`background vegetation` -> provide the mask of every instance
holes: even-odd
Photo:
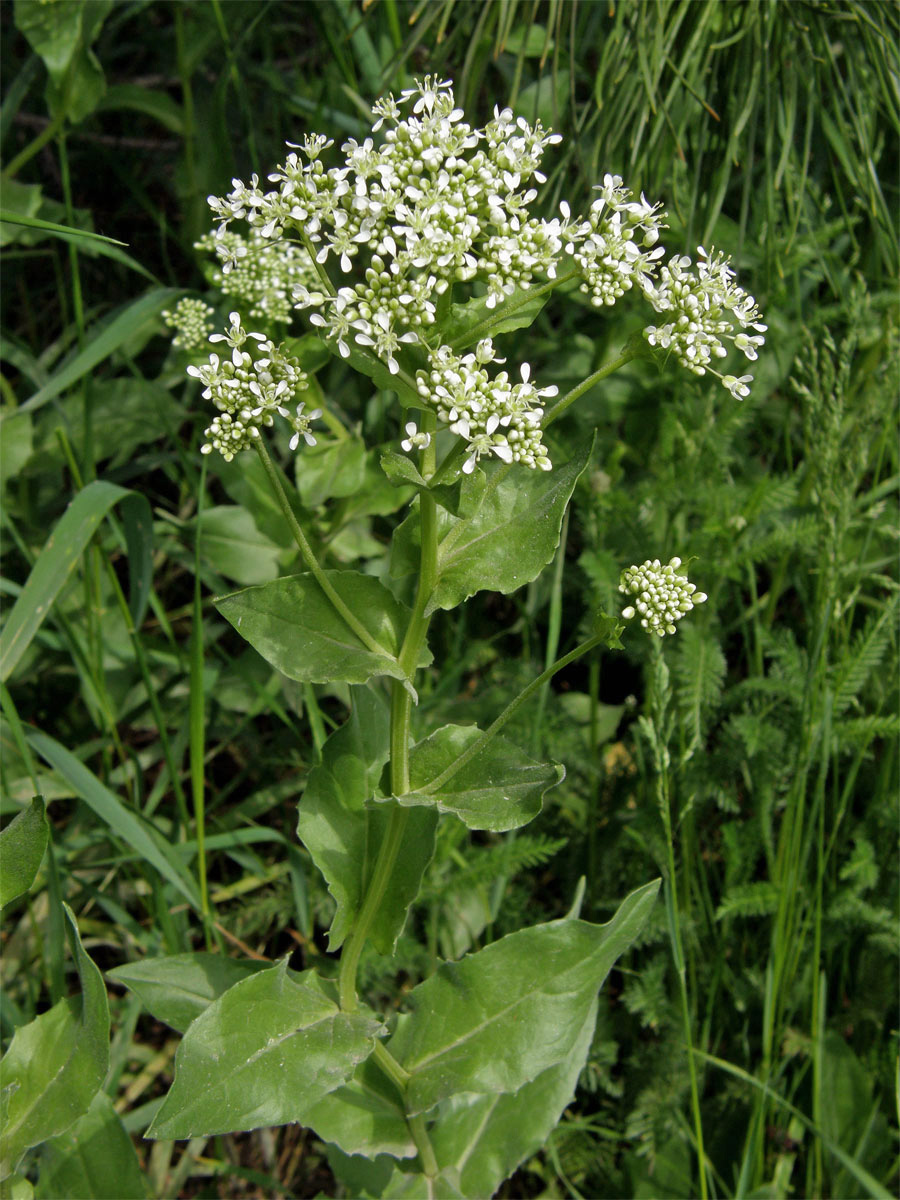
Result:
[[[555,460],[598,428],[596,459],[575,496],[561,556],[542,580],[510,598],[483,596],[435,625],[436,655],[452,665],[422,699],[426,723],[490,713],[574,641],[591,607],[611,607],[621,567],[678,552],[710,600],[665,647],[665,668],[652,666],[649,641],[632,632],[626,656],[606,654],[559,677],[512,733],[570,768],[541,817],[519,836],[443,836],[402,951],[401,985],[521,924],[560,916],[585,874],[588,916],[602,919],[621,895],[675,865],[681,938],[661,905],[646,939],[605,986],[594,1047],[576,1099],[547,1148],[503,1187],[503,1196],[693,1196],[699,1185],[679,984],[684,979],[715,1195],[852,1197],[897,1189],[897,642],[897,8],[876,2],[441,0],[312,3],[23,0],[2,7],[3,295],[3,596],[8,611],[69,502],[96,478],[142,493],[151,508],[85,509],[76,536],[55,543],[65,586],[34,618],[2,672],[2,815],[8,820],[39,791],[49,804],[51,842],[35,887],[3,912],[3,1040],[70,989],[61,900],[74,909],[88,953],[101,968],[203,946],[204,925],[176,881],[209,878],[214,940],[224,952],[323,965],[329,899],[293,833],[305,776],[344,710],[340,691],[286,683],[230,632],[209,604],[211,596],[292,570],[292,551],[250,462],[201,464],[198,450],[207,415],[159,316],[184,290],[207,291],[195,242],[209,227],[205,196],[272,164],[304,130],[360,136],[371,100],[429,71],[455,80],[458,100],[478,123],[505,102],[563,132],[545,192],[548,212],[564,197],[578,210],[607,170],[668,207],[672,253],[713,243],[731,254],[770,322],[752,397],[739,405],[709,382],[634,362],[552,427]],[[112,986],[113,1048],[106,1091],[136,1147],[145,1185],[155,1197],[354,1195],[343,1166],[297,1127],[178,1144],[139,1141],[170,1079],[176,1038]],[[566,387],[611,355],[646,316],[624,304],[611,313],[550,303],[527,350],[537,378]],[[318,537],[335,564],[385,555],[392,521],[389,505],[355,503],[363,475],[349,471],[344,501],[316,517]],[[398,428],[391,401],[329,362],[317,379],[344,421],[383,441]],[[59,1139],[40,1150],[40,1196],[62,1195],[53,1173],[72,1151]],[[363,962],[364,986],[383,999],[397,995],[393,970],[373,954]],[[34,221],[93,230],[127,245],[73,239]],[[316,480],[299,481],[315,510]]]

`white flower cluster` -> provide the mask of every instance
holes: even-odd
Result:
[[[211,319],[215,310],[203,301],[195,298],[184,297],[178,301],[173,311],[165,310],[160,314],[167,326],[175,331],[172,342],[174,346],[190,352],[204,349],[213,325]]]
[[[306,249],[288,241],[274,242],[265,238],[254,228],[247,237],[229,228],[220,235],[209,233],[195,243],[195,249],[215,254],[217,261],[204,268],[208,281],[236,304],[249,318],[286,324],[290,321],[294,305],[294,291],[299,286],[315,284],[318,278],[313,264]]]
[[[455,105],[451,82],[428,77],[395,99],[390,95],[374,105],[373,135],[384,129],[380,146],[372,137],[343,143],[344,165],[326,171],[320,156],[332,143],[321,137],[308,137],[268,179],[278,186],[266,192],[254,176],[247,185],[236,179],[228,196],[209,198],[224,240],[230,221],[243,218],[262,239],[279,239],[287,232],[298,232],[323,268],[333,263],[348,280],[340,286],[300,284],[293,291],[297,308],[312,310],[310,319],[346,358],[354,344],[379,358],[394,375],[400,371],[403,346],[422,344],[434,371],[436,354],[451,354],[449,348],[429,346],[428,334],[436,319],[436,302],[454,282],[481,280],[487,289],[487,306],[491,309],[539,273],[552,277],[564,248],[571,250],[576,228],[564,204],[561,217],[545,221],[528,216],[528,206],[538,195],[530,183],[546,181],[539,168],[545,147],[561,138],[498,108],[484,130],[472,129]],[[525,380],[513,389],[502,374],[482,391],[481,408],[452,418],[462,436],[472,435],[475,458],[489,448],[504,457],[508,447],[513,460],[538,465],[547,458],[524,421],[518,425],[508,407],[511,395],[515,414],[525,407],[525,394],[537,390]],[[426,390],[422,398],[436,409],[452,409]],[[411,104],[411,114],[402,117],[400,104]]]
[[[521,382],[512,384],[505,370],[490,379],[484,364],[505,361],[496,358],[491,340],[483,339],[472,353],[458,358],[446,345],[429,354],[429,369],[417,373],[417,388],[423,399],[435,406],[439,418],[469,443],[469,452],[462,469],[470,474],[483,454],[492,453],[507,463],[522,463],[532,468],[551,469],[551,464],[543,445],[540,423],[543,413],[540,400],[558,394],[555,386],[540,389],[530,382],[530,366],[526,362],[520,367]]]
[[[676,622],[695,606],[708,600],[706,594],[697,591],[695,586],[677,572],[682,560],[675,556],[664,566],[658,559],[645,561],[641,566],[632,566],[622,572],[618,591],[635,597],[635,603],[623,609],[622,617],[629,620],[639,613],[642,627],[662,637],[676,632]]]
[[[645,292],[657,313],[671,315],[671,320],[661,327],[650,326],[643,332],[650,344],[671,351],[682,365],[697,375],[703,375],[708,371],[718,376],[734,398],[742,399],[748,396],[752,375],[723,375],[712,366],[712,361],[724,358],[728,352],[722,340],[729,341],[751,361],[756,360],[767,328],[753,298],[734,282],[735,276],[727,258],[699,247],[696,274],[690,271],[691,261],[688,256],[675,256],[661,269],[659,285],[645,287]],[[748,336],[746,329],[753,329],[756,333]]]
[[[689,273],[690,259],[675,256],[665,267],[659,238],[666,214],[643,196],[637,199],[618,175],[606,175],[586,218],[574,218],[564,201],[553,220],[531,217],[544,150],[561,138],[499,107],[483,129],[472,128],[456,105],[451,82],[428,76],[395,99],[391,94],[374,104],[371,136],[344,141],[340,165],[328,168],[322,158],[334,143],[321,135],[307,135],[264,182],[234,180],[227,196],[208,198],[219,229],[200,246],[215,245],[222,267],[215,281],[255,317],[286,321],[289,305],[309,312],[309,320],[345,359],[357,353],[379,360],[408,387],[414,380],[422,401],[468,443],[467,471],[485,454],[545,470],[550,465],[540,437],[541,399],[554,391],[535,388],[524,365],[521,383],[511,384],[505,371],[491,378],[484,367],[497,360],[488,338],[475,353],[460,357],[438,334],[454,285],[473,284],[490,311],[541,276],[553,280],[564,253],[594,306],[608,306],[636,286],[669,323],[644,330],[650,344],[673,352],[690,370],[703,375],[725,352],[726,340],[753,360],[765,329],[753,300],[737,286],[727,260],[701,251],[696,273]],[[751,376],[718,375],[735,398],[746,396]],[[236,219],[248,223],[247,238],[229,229]]]
[[[650,205],[642,193],[639,201],[635,200],[631,191],[623,185],[622,177],[607,174],[599,187],[600,197],[592,204],[587,221],[577,229],[581,244],[574,255],[583,279],[580,290],[590,295],[594,306],[612,305],[637,282],[645,292],[651,285],[651,278],[656,269],[656,262],[664,253],[663,247],[657,245],[665,216],[659,204]]]
[[[308,379],[296,360],[285,354],[261,333],[245,331],[238,312],[232,312],[227,333],[211,335],[208,340],[215,343],[223,342],[232,349],[230,357],[220,361],[218,354],[212,353],[205,365],[187,367],[188,374],[200,380],[204,387],[203,398],[213,401],[220,413],[205,431],[208,440],[200,449],[205,455],[217,449],[226,461],[230,461],[236,453],[253,445],[261,426],[272,426],[275,412],[288,421],[293,431],[290,447],[296,450],[301,438],[309,445],[315,445],[315,438],[309,429],[310,423],[322,414],[320,410],[304,413],[304,403],[297,404],[293,415],[287,406],[297,394],[308,386]]]

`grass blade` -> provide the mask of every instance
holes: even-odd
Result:
[[[146,498],[106,481],[93,481],[72,500],[41,552],[0,634],[0,681],[5,681],[21,659],[103,518],[114,504],[122,500],[143,509],[148,507]],[[149,514],[141,513],[137,524],[149,525]]]
[[[157,841],[150,831],[87,767],[59,742],[38,730],[32,729],[27,732],[28,740],[33,749],[68,781],[75,791],[110,830],[153,867],[184,896],[195,910],[200,911],[201,906],[200,897],[196,886],[173,847]]]
[[[178,290],[166,288],[153,290],[127,306],[98,330],[93,330],[83,349],[54,375],[20,407],[18,411],[30,411],[40,407],[71,386],[108,357],[143,326],[156,317],[166,304],[179,294]]]

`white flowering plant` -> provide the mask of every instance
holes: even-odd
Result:
[[[713,374],[737,400],[747,395],[751,376],[719,373],[729,352],[756,359],[766,326],[723,255],[700,248],[696,269],[684,255],[666,259],[660,240],[666,213],[607,174],[584,218],[562,203],[552,219],[533,215],[545,152],[559,137],[499,108],[482,130],[468,124],[448,81],[430,78],[375,104],[371,136],[343,143],[339,165],[327,166],[332,141],[308,135],[263,182],[256,176],[209,200],[217,227],[199,245],[215,258],[208,275],[229,314],[224,332],[213,332],[213,310],[203,300],[183,300],[167,317],[190,375],[214,409],[201,449],[229,462],[246,450],[256,452],[298,548],[304,570],[221,597],[216,607],[242,637],[287,677],[308,685],[349,685],[351,715],[327,740],[300,799],[298,834],[335,900],[328,949],[341,957],[322,970],[259,969],[201,954],[141,965],[141,983],[182,969],[198,980],[196,1007],[163,1016],[184,1033],[173,1082],[148,1136],[185,1139],[299,1121],[338,1152],[367,1163],[365,1195],[486,1197],[547,1138],[573,1093],[594,1033],[598,987],[616,959],[639,935],[659,886],[654,882],[629,896],[606,926],[580,920],[578,899],[561,919],[522,930],[438,969],[404,997],[400,1013],[376,1013],[357,992],[357,974],[364,947],[391,956],[433,854],[439,820],[497,833],[521,827],[540,813],[544,794],[564,779],[563,765],[537,762],[500,733],[515,712],[562,668],[600,646],[619,647],[624,622],[599,613],[590,636],[532,681],[486,729],[450,723],[423,735],[417,717],[420,671],[434,669],[427,639],[432,616],[486,589],[508,593],[535,579],[556,554],[567,504],[590,459],[591,445],[554,464],[545,431],[588,389],[639,354],[670,355],[695,375]],[[324,566],[297,496],[266,444],[267,431],[287,431],[301,500],[308,455],[325,427],[339,449],[348,431],[315,379],[322,347],[394,400],[395,443],[371,448],[396,499],[381,512],[409,509],[392,536],[389,578],[382,562],[360,570]],[[563,296],[603,310],[630,292],[648,301],[659,321],[561,398],[554,383],[534,380],[529,362],[507,366],[498,339],[531,325],[552,293],[569,282]],[[620,615],[661,638],[704,599],[674,559],[627,568],[619,588],[630,600]],[[304,337],[285,333],[296,313],[309,329]],[[124,967],[113,976],[136,983]]]

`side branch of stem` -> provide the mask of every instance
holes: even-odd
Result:
[[[523,689],[484,732],[440,774],[419,790],[425,794],[432,794],[437,791],[482,751],[525,702],[559,671],[600,644],[605,639],[600,635],[595,635],[579,645],[571,651],[557,660]]]
[[[289,502],[280,478],[262,439],[257,439],[256,447],[271,484],[305,564],[338,614],[352,631],[371,652],[390,657],[394,656],[376,641],[348,607],[333,586],[319,564]]]

